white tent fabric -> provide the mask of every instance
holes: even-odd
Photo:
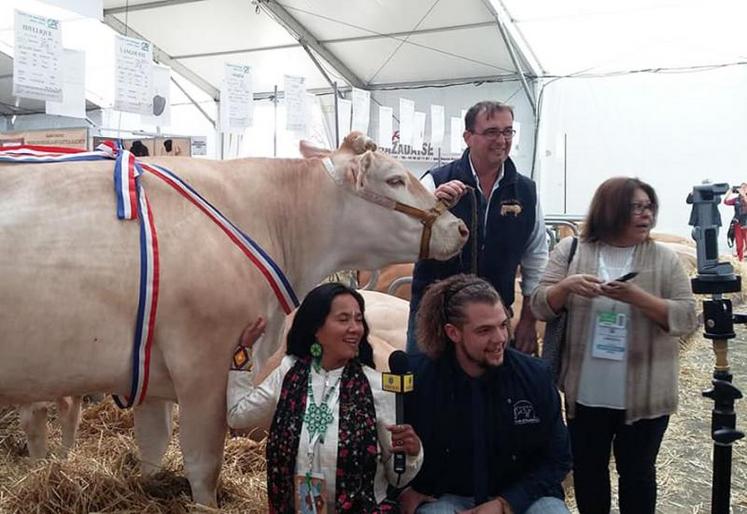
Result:
[[[531,48],[545,74],[559,75],[618,72],[632,70],[697,66],[708,66],[747,61],[747,40],[744,36],[744,22],[747,17],[747,3],[740,0],[642,0],[610,1],[588,0],[502,0],[515,26]]]

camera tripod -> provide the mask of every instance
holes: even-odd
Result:
[[[747,314],[733,314],[731,300],[722,298],[723,293],[737,292],[741,290],[741,278],[732,274],[709,278],[699,275],[691,281],[693,293],[711,294],[712,300],[703,300],[704,337],[712,340],[713,348],[716,360],[713,373],[712,388],[701,393],[714,401],[711,422],[711,435],[714,443],[711,514],[729,514],[732,462],[732,443],[744,437],[744,433],[736,429],[736,414],[734,410],[735,401],[742,398],[742,392],[733,384],[728,359],[728,340],[735,338],[734,325],[747,323]]]

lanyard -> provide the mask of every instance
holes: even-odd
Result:
[[[309,443],[307,452],[308,458],[308,477],[313,470],[314,457],[319,443],[324,441],[327,429],[332,422],[341,396],[338,394],[331,406],[326,405],[330,397],[338,387],[342,377],[342,372],[332,387],[327,391],[323,391],[321,403],[317,406],[314,398],[312,386],[312,375],[313,371],[309,369],[309,378],[307,400],[311,403],[307,407],[307,414],[312,410],[316,410],[318,414],[324,408],[331,415],[331,419],[324,423],[323,430],[318,429],[321,427],[310,424],[306,415],[304,421],[309,437]],[[326,377],[325,379],[325,390],[326,388]]]

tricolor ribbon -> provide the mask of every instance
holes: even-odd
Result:
[[[159,258],[157,233],[150,204],[140,181],[143,171],[132,153],[121,148],[116,154],[114,173],[115,190],[117,201],[117,215],[119,219],[126,220],[138,219],[140,227],[140,281],[135,329],[133,340],[131,393],[127,396],[112,395],[115,402],[119,408],[128,408],[135,404],[140,404],[145,398],[149,380],[150,360],[158,301],[159,287]]]
[[[141,163],[142,168],[156,176],[172,187],[181,195],[197,207],[223,231],[233,243],[238,246],[247,257],[260,271],[274,292],[285,313],[289,314],[299,303],[294,291],[287,278],[274,260],[254,241],[229,220],[186,182],[169,170],[154,164]]]

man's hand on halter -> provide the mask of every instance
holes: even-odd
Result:
[[[454,206],[465,193],[467,190],[467,186],[462,182],[458,180],[452,180],[442,184],[437,187],[434,193],[437,198],[442,201],[450,208]]]

